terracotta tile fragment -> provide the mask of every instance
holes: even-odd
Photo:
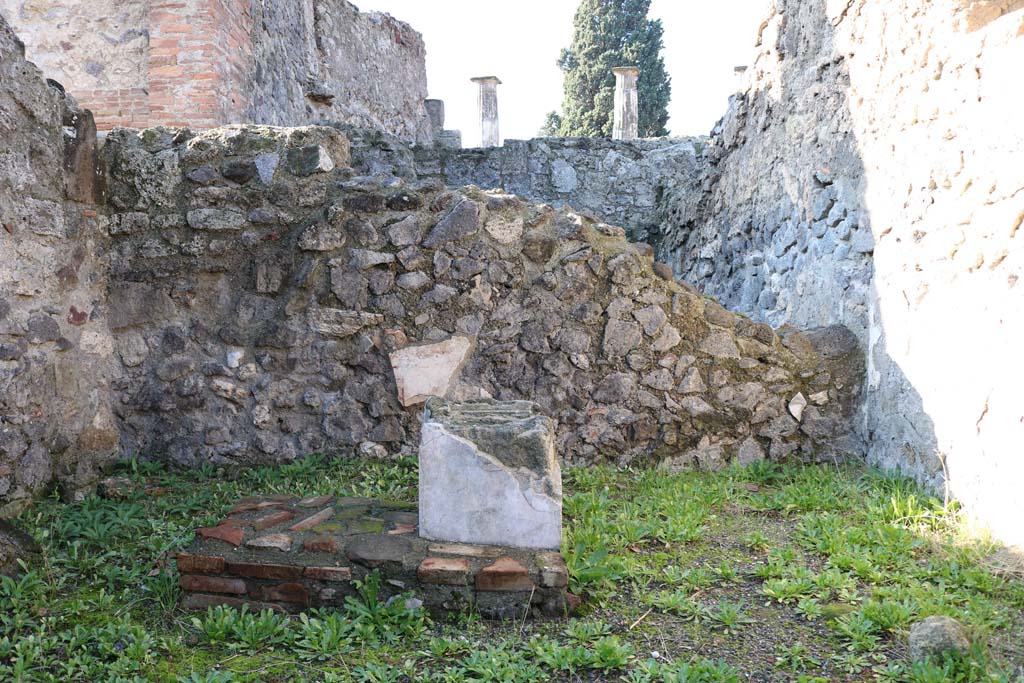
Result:
[[[262,549],[276,549],[282,552],[290,552],[292,545],[292,536],[282,533],[274,533],[251,539],[245,543],[247,547]]]
[[[244,529],[223,525],[207,528],[200,528],[196,530],[196,534],[205,539],[213,539],[225,542],[237,547],[241,544],[245,534]]]
[[[269,508],[281,507],[282,503],[275,501],[259,501],[257,502],[239,503],[229,510],[228,515],[234,515],[247,512],[260,511]]]
[[[260,531],[282,524],[289,521],[294,518],[294,513],[286,510],[279,510],[266,515],[255,520],[254,525],[255,530]]]
[[[316,534],[308,537],[303,541],[303,550],[309,552],[326,553],[335,554],[341,551],[341,545],[338,539],[332,536],[324,534]]]
[[[334,513],[333,507],[328,507],[306,518],[290,527],[290,531],[297,532],[306,531],[323,523],[330,519]]]

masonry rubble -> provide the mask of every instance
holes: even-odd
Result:
[[[118,432],[111,406],[113,338],[104,320],[99,319],[95,304],[105,296],[101,248],[104,241],[102,207],[98,205],[102,183],[96,172],[96,132],[92,117],[57,85],[47,83],[38,69],[24,59],[24,46],[0,18],[0,284],[0,518],[14,515],[57,483],[65,500],[79,500],[94,486],[102,467],[117,458]]]
[[[852,449],[844,439],[857,380],[840,386],[809,338],[792,329],[782,335],[725,310],[673,280],[665,267],[655,267],[649,247],[627,243],[622,230],[569,211],[528,204],[516,196],[474,189],[446,190],[439,183],[353,175],[346,137],[333,128],[284,129],[237,126],[199,133],[178,129],[115,132],[107,138],[109,299],[105,302],[120,362],[114,386],[123,451],[162,453],[178,467],[278,462],[321,449],[361,449],[372,443],[393,453],[416,443],[421,400],[435,392],[453,398],[530,399],[558,423],[555,445],[566,463],[645,461],[722,467],[743,451],[816,460]],[[825,392],[827,403],[806,408],[799,423],[786,410],[792,397]],[[261,177],[257,160],[276,159],[272,172]]]
[[[198,528],[194,542],[176,557],[184,609],[202,611],[217,604],[292,613],[314,608],[335,607],[358,595],[356,582],[377,581],[379,599],[386,601],[402,600],[409,610],[422,606],[435,613],[470,611],[491,618],[523,618],[531,614],[564,617],[569,610],[568,571],[562,555],[555,551],[431,541],[418,535],[419,519],[416,505],[352,497],[271,495],[241,499],[216,526]]]
[[[83,482],[112,455],[146,453],[183,468],[283,462],[316,450],[381,454],[414,446],[418,436],[418,396],[445,390],[449,398],[533,399],[558,425],[555,444],[566,463],[664,461],[720,467],[739,453],[826,458],[848,423],[843,396],[857,393],[858,384],[835,384],[825,359],[805,344],[731,314],[671,279],[669,269],[653,262],[649,248],[625,241],[623,230],[569,210],[531,204],[506,192],[446,189],[436,180],[394,176],[396,155],[382,155],[378,172],[364,176],[352,168],[349,138],[337,128],[233,126],[199,133],[179,128],[113,131],[106,137],[101,161],[104,203],[72,210],[78,227],[72,238],[15,229],[0,238],[53,241],[75,251],[74,240],[89,240],[76,275],[91,295],[79,302],[68,289],[53,291],[58,311],[68,291],[67,322],[10,304],[5,335],[45,354],[58,353],[74,371],[88,368],[59,405],[72,416],[53,421],[53,434],[28,437],[44,463],[67,452],[68,466],[40,469],[31,486],[7,484],[3,504],[29,499],[57,475]],[[432,388],[399,383],[408,356],[461,339],[471,342]],[[48,118],[56,97],[14,49],[7,60],[32,92],[48,93],[39,106]],[[58,152],[64,145],[54,118],[18,124]],[[829,401],[795,422],[785,405],[797,393],[826,395]],[[5,481],[26,477],[22,448],[5,451]],[[79,163],[68,193],[89,184],[94,163]],[[47,274],[21,270],[20,287],[38,287]],[[63,201],[58,180],[37,183],[53,190],[47,201]],[[32,406],[31,384],[18,384]],[[17,375],[22,359],[7,362]],[[27,416],[20,404],[8,413]]]

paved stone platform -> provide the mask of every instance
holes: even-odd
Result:
[[[277,495],[245,498],[235,505],[217,526],[197,529],[194,543],[177,557],[184,609],[201,610],[219,604],[294,612],[313,607],[341,606],[347,596],[356,596],[355,582],[375,571],[381,572],[383,599],[411,591],[433,613],[474,609],[489,618],[521,617],[527,608],[533,613],[556,617],[566,613],[568,576],[563,558],[560,552],[438,542],[419,538],[418,515],[416,504],[327,496],[303,498]]]

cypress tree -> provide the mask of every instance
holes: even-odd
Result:
[[[667,136],[668,104],[671,92],[671,80],[666,71],[661,52],[663,45],[663,28],[660,20],[647,19],[651,0],[581,0],[574,19],[574,33],[571,47],[562,51],[558,64],[565,74],[564,86],[565,96],[561,115],[550,113],[546,126],[558,121],[558,135],[568,137],[610,137],[612,133],[615,78],[610,69],[619,66],[637,66],[640,70],[638,85],[639,109],[639,132],[642,137]]]

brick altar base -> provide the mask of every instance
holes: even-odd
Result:
[[[195,542],[177,557],[185,610],[201,610],[219,604],[295,612],[312,607],[341,606],[347,596],[357,595],[353,581],[363,579],[373,571],[380,571],[383,599],[411,591],[434,614],[474,609],[489,618],[521,617],[528,607],[532,613],[558,617],[566,613],[567,570],[559,552],[433,542],[419,538],[417,505],[358,498],[267,496],[242,499],[217,526],[197,529]]]

